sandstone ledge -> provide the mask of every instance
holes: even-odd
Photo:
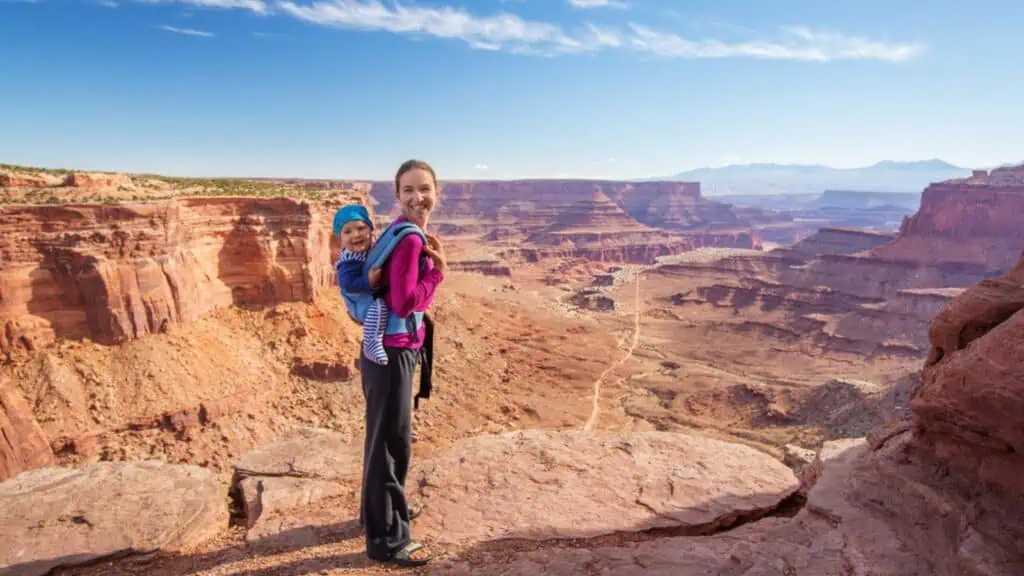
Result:
[[[410,478],[426,511],[417,528],[437,542],[459,544],[511,538],[536,540],[592,537],[619,532],[636,532],[661,527],[680,527],[701,534],[771,511],[797,491],[800,484],[790,469],[779,461],[752,448],[688,434],[657,432],[610,436],[583,433],[529,430],[464,440],[445,453],[424,463]]]
[[[193,545],[212,537],[228,526],[228,516],[225,493],[212,471],[194,466],[170,465],[160,462],[93,463],[80,469],[42,468],[24,473],[0,485],[0,576],[33,576],[47,574],[54,568],[87,563],[104,558]]]

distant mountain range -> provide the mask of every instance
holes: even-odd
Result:
[[[644,180],[700,181],[705,196],[733,195],[812,194],[819,194],[828,189],[834,189],[885,192],[921,192],[929,183],[968,176],[972,171],[938,159],[910,162],[882,161],[873,165],[859,168],[842,169],[821,165],[808,165],[761,163],[697,169],[664,177],[648,178]]]

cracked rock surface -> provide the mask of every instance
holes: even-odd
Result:
[[[773,510],[800,487],[791,470],[777,459],[748,447],[684,433],[650,432],[615,436],[569,431],[528,430],[498,435],[476,437],[460,442],[443,454],[424,462],[410,476],[413,498],[422,503],[425,511],[414,530],[438,543],[464,544],[508,538],[531,539],[587,538],[618,532],[636,532],[657,528],[681,528],[694,533],[706,533]]]
[[[123,463],[101,462],[74,469],[49,467],[28,471],[0,485],[0,576],[31,576],[48,574],[52,568],[86,563],[108,557],[158,550],[168,550],[196,544],[216,535],[227,527],[228,515],[224,491],[212,471],[191,465],[170,465],[162,462],[145,461]]]

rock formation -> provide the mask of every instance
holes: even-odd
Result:
[[[544,237],[549,243],[557,240],[558,244],[535,247],[513,249],[504,251],[504,255],[514,258],[518,256],[531,263],[535,263],[547,260],[561,260],[582,259],[593,262],[642,264],[653,264],[661,257],[679,254],[692,250],[693,246],[690,240],[684,237],[672,237],[660,231],[647,232],[603,233],[598,232],[574,234],[570,236]]]
[[[133,186],[132,180],[129,176],[122,174],[79,172],[73,172],[68,175],[64,181],[64,186],[79,188],[106,188],[129,187]]]
[[[790,248],[776,251],[775,256],[805,260],[798,265],[778,269],[778,281],[802,287],[824,286],[867,298],[889,298],[914,291],[966,287],[994,275],[1005,273],[1016,261],[1024,242],[1024,187],[999,186],[986,183],[974,184],[954,181],[932,184],[922,195],[920,211],[905,220],[900,230],[891,241],[867,247],[884,237],[862,234],[855,240],[855,232],[826,230]],[[848,246],[839,250],[829,245],[837,242]],[[848,251],[859,247],[867,248],[858,252]]]
[[[0,225],[5,231],[0,243],[4,259],[0,274],[0,344],[5,353],[58,338],[89,338],[102,343],[113,343],[167,330],[176,324],[192,321],[215,307],[230,305],[256,306],[288,301],[312,301],[317,289],[333,282],[329,250],[331,206],[281,198],[179,198],[148,204],[36,206],[9,206],[0,208]]]
[[[560,232],[564,233],[575,231],[589,232],[596,231],[620,231],[634,229],[647,229],[630,217],[596,186],[590,198],[575,201],[557,216],[553,224],[548,229],[548,233]]]
[[[440,220],[467,218],[496,221],[503,215],[546,214],[548,227],[552,224],[551,218],[564,213],[573,203],[590,201],[596,188],[630,217],[650,227],[682,230],[719,227],[736,228],[749,223],[738,218],[731,206],[706,199],[701,194],[700,184],[696,182],[633,182],[590,180],[514,180],[506,181],[443,182],[438,216]],[[394,186],[389,182],[375,182],[369,191],[382,212],[387,213],[395,207]],[[776,221],[780,218],[763,210],[747,208],[743,210],[747,217],[755,217],[765,221]]]
[[[54,463],[54,456],[46,437],[33,415],[30,407],[22,397],[20,391],[7,379],[0,376],[0,483],[24,471]]]
[[[865,230],[836,228],[821,228],[817,233],[796,243],[789,247],[776,250],[775,252],[788,254],[798,257],[811,257],[820,255],[851,254],[871,249],[884,244],[892,240],[894,236],[890,234],[879,233]]]
[[[355,443],[347,442],[336,433],[327,430],[301,429],[294,433],[246,453],[238,461],[235,471],[235,481],[248,527],[247,538],[252,541],[282,533],[282,513],[293,507],[307,504],[343,493],[347,487],[341,482],[357,479],[361,473],[361,446]]]
[[[1005,273],[1016,261],[1024,241],[1024,184],[992,183],[971,184],[959,182],[944,182],[931,185],[923,193],[919,212],[905,219],[896,240],[873,251],[875,257],[896,260],[907,260],[939,266],[946,265],[982,265],[985,275]]]
[[[1015,268],[1002,278],[985,280],[954,299],[937,314],[930,330],[931,350],[923,372],[921,385],[912,400],[917,435],[941,456],[958,466],[1024,496],[1024,426],[1021,419],[1024,412],[1024,284],[1024,257]]]
[[[461,260],[457,261],[451,261],[449,264],[451,270],[456,271],[474,273],[490,276],[507,277],[511,276],[511,268],[505,263],[499,260]]]
[[[659,527],[684,527],[694,532],[709,531],[732,524],[739,518],[755,518],[778,505],[798,489],[798,481],[787,466],[750,448],[698,436],[674,433],[640,433],[617,437],[585,433],[530,430],[501,435],[476,437],[459,443],[449,451],[422,464],[413,481],[426,510],[424,532],[442,543],[479,542],[510,538],[537,539],[593,537],[616,532],[641,531]]]
[[[5,170],[0,170],[0,187],[5,188],[21,188],[48,187],[61,183],[60,177],[44,173],[33,173]]]
[[[645,226],[629,216],[597,187],[590,197],[573,202],[554,218],[554,222],[541,230],[526,237],[525,242],[532,247],[510,250],[505,253],[522,255],[529,263],[549,259],[563,259],[582,258],[590,261],[653,264],[658,257],[680,253],[692,249],[694,243],[690,239]]]
[[[84,564],[129,553],[144,553],[162,549],[175,549],[200,543],[227,528],[228,515],[223,492],[213,472],[196,466],[177,466],[156,462],[136,462],[122,463],[102,462],[78,469],[44,468],[24,473],[0,485],[0,561],[0,576],[42,576],[59,567]]]

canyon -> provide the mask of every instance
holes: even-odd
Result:
[[[724,569],[771,573],[1014,574],[1021,570],[1019,401],[1024,370],[1012,352],[1021,344],[1024,190],[1011,171],[930,185],[898,230],[871,230],[797,222],[787,212],[717,203],[702,196],[699,183],[571,181],[445,182],[434,227],[444,238],[452,266],[431,312],[438,324],[434,395],[416,411],[411,495],[426,507],[413,529],[444,555],[426,574],[720,573]],[[395,209],[391,185],[348,181],[164,179],[157,176],[48,174],[20,168],[0,182],[6,202],[0,206],[0,318],[4,363],[0,365],[0,504],[12,556],[0,554],[0,573],[136,574],[385,572],[362,559],[356,515],[363,420],[356,358],[360,332],[340,304],[330,266],[336,250],[327,226],[334,209],[349,201],[367,205],[383,223]],[[180,489],[193,495],[152,515],[139,513],[158,493]],[[66,521],[44,521],[77,491],[90,495]],[[111,477],[122,478],[124,516],[106,514],[116,496],[103,488]],[[547,498],[572,475],[581,478],[571,500]],[[58,541],[73,542],[79,557],[63,560],[55,550]],[[32,511],[24,494],[45,495],[48,506]],[[43,526],[33,541],[20,535],[27,524]],[[124,525],[136,527],[138,542],[126,543]],[[119,558],[133,552],[162,550],[153,556]]]

